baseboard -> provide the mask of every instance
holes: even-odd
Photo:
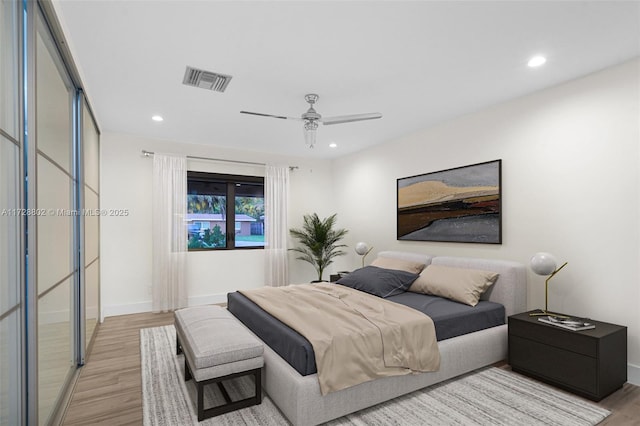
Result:
[[[216,294],[201,296],[189,297],[188,302],[188,306],[196,306],[210,304],[216,304],[227,303],[227,293],[219,293],[221,294]]]
[[[628,383],[638,386],[640,386],[640,366],[635,365],[631,364],[628,364],[628,375],[627,379]]]
[[[149,301],[136,303],[116,305],[105,305],[102,309],[102,320],[107,317],[139,313],[152,312],[152,303]],[[218,304],[227,302],[227,293],[222,293],[218,294],[189,297],[188,300],[188,306],[194,306],[210,304]]]
[[[138,313],[151,312],[152,308],[151,301],[145,302],[133,303],[118,305],[107,305],[103,306],[101,311],[103,318],[114,316],[133,314]]]

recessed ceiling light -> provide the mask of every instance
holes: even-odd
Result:
[[[533,56],[528,62],[528,66],[531,67],[538,67],[546,63],[546,58],[542,56]]]
[[[332,148],[336,148],[337,146],[338,145],[334,142],[333,142],[329,144],[329,147]]]
[[[160,122],[164,121],[163,120],[163,117],[159,115],[155,115],[151,117],[153,121]]]

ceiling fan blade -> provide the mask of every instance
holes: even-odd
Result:
[[[300,122],[301,118],[291,117],[282,116],[269,114],[254,112],[244,111],[240,111],[240,113],[252,115],[267,117],[282,119],[296,120]]]
[[[319,120],[321,122],[325,125],[339,124],[344,123],[359,121],[382,118],[382,113],[365,113],[363,114],[356,114],[339,116],[329,117],[324,117]]]

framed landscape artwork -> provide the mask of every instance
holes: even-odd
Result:
[[[501,226],[501,159],[487,162],[404,178],[397,179],[397,240],[456,242],[498,244],[502,243]]]

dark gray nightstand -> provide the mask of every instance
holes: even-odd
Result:
[[[621,387],[627,380],[627,327],[592,320],[588,320],[597,326],[593,330],[573,331],[542,323],[527,312],[508,317],[508,335],[509,363],[514,372],[521,373],[587,398],[598,401]]]
[[[330,277],[330,282],[335,282],[340,278],[345,275],[349,274],[349,271],[341,271],[336,274],[331,274]]]

